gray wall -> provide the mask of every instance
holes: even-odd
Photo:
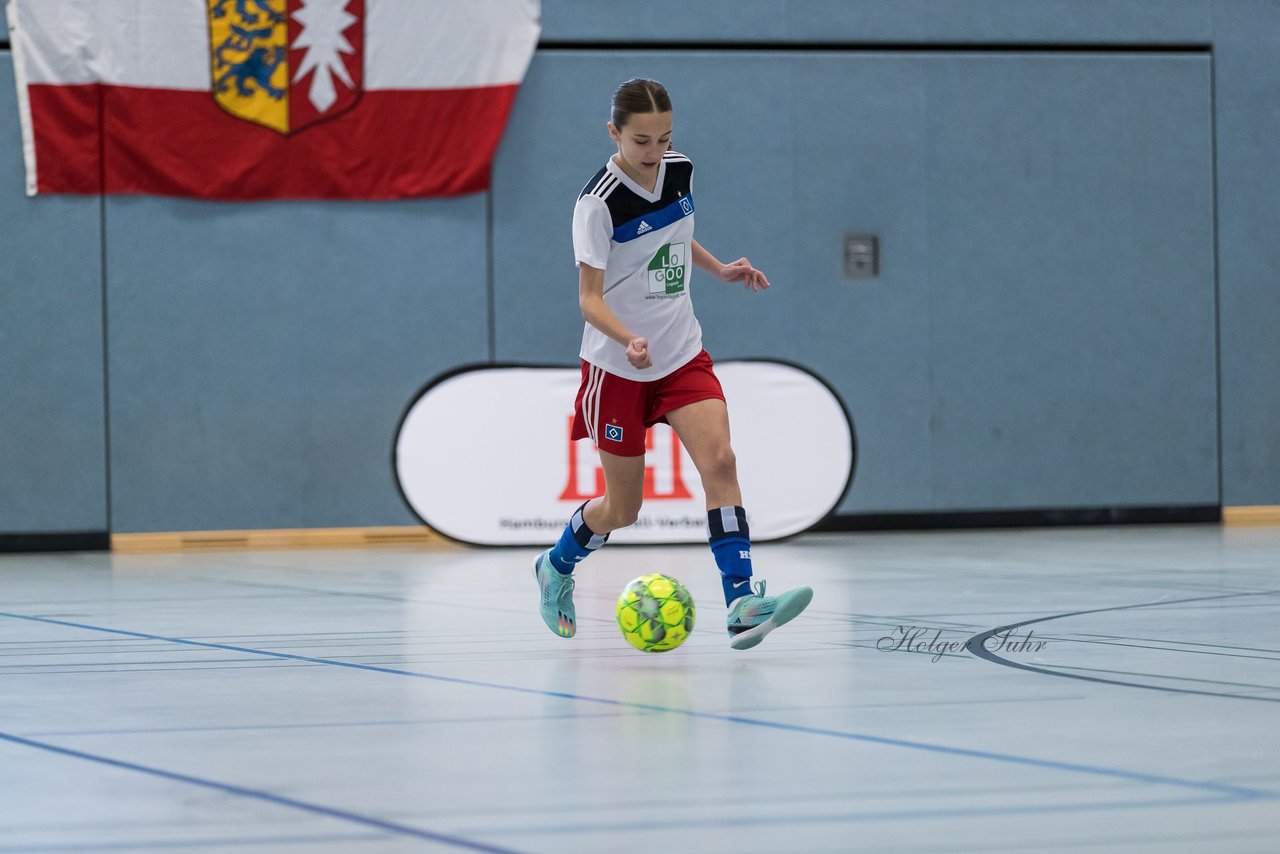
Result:
[[[25,198],[25,184],[12,65],[6,52],[0,59],[0,251],[0,533],[101,532],[109,527],[106,491],[100,199],[64,197]]]
[[[109,198],[106,208],[113,523],[116,531],[329,527],[410,523],[395,488],[389,452],[399,413],[421,384],[444,367],[488,358],[485,197],[478,196],[404,203],[285,203],[229,205],[156,198]]]
[[[695,6],[656,0],[656,20],[668,5],[686,22],[681,33],[654,32],[655,43],[699,42],[686,50],[541,50],[534,59],[496,162],[492,194],[394,204],[221,204],[151,198],[24,198],[9,55],[0,55],[0,313],[0,533],[107,528],[103,332],[110,383],[110,525],[114,532],[409,524],[389,471],[391,437],[403,407],[420,384],[446,369],[486,359],[573,363],[579,331],[567,222],[574,195],[610,150],[603,128],[609,91],[637,73],[665,80],[676,99],[676,144],[696,161],[700,241],[727,260],[747,253],[777,284],[762,296],[694,283],[709,348],[718,359],[768,355],[803,363],[832,381],[858,425],[861,466],[843,513],[1280,503],[1280,345],[1277,285],[1280,111],[1272,82],[1280,68],[1280,8],[1246,0],[951,0],[708,0]],[[544,0],[544,42],[618,40],[617,16],[594,0]],[[847,283],[840,274],[840,237],[848,230],[879,233],[884,253],[880,280]],[[1212,52],[1000,51],[991,44],[1212,44]],[[816,41],[867,44],[858,50],[786,50],[788,44]],[[775,43],[770,51],[713,51],[707,42]]]
[[[1275,143],[1280,137],[1280,91],[1275,82],[1280,75],[1280,5],[1266,0],[1221,0],[1214,8],[1218,214],[1219,304],[1221,352],[1222,472],[1225,505],[1280,504],[1280,239],[1280,164]]]

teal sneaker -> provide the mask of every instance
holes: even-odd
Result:
[[[554,633],[565,638],[572,637],[576,630],[576,615],[572,597],[575,581],[571,574],[563,574],[556,570],[549,560],[550,548],[535,559],[533,568],[541,593],[540,611],[543,620]]]
[[[730,645],[733,649],[742,650],[756,646],[774,629],[791,621],[807,607],[813,596],[812,588],[806,586],[794,589],[777,596],[765,596],[765,582],[761,581],[756,586],[755,593],[742,596],[732,603],[728,616],[728,632],[731,638]]]

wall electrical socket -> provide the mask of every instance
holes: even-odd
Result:
[[[875,235],[846,233],[844,241],[844,274],[847,279],[877,278],[879,274],[879,238]]]

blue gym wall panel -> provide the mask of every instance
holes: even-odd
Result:
[[[485,195],[392,203],[281,202],[238,205],[175,199],[112,197],[107,207],[114,530],[120,532],[412,524],[394,485],[390,455],[397,421],[417,389],[438,372],[487,357]]]
[[[696,5],[678,0],[649,0],[640,16],[621,11],[620,7],[595,0],[543,0],[543,39],[549,41],[610,42],[671,44],[684,41],[725,43],[851,40],[901,42],[922,40],[924,33],[924,10],[927,0],[805,0],[799,3],[775,0],[701,0]],[[744,91],[743,81],[738,81],[730,92]]]
[[[797,361],[831,381],[848,406],[860,440],[857,476],[842,513],[1216,503],[1217,490],[1213,323],[1212,221],[1208,59],[1201,55],[1007,55],[541,51],[535,60],[499,157],[495,183],[495,324],[499,359],[572,363],[580,333],[569,226],[573,198],[611,150],[603,128],[609,91],[629,75],[660,76],[674,94],[676,147],[694,159],[699,241],[725,261],[746,254],[771,276],[775,288],[754,296],[696,274],[692,291],[710,352],[719,359],[765,356]],[[848,282],[840,267],[843,235],[867,231],[881,236],[881,277]],[[742,79],[753,79],[752,97],[727,105],[722,95]]]
[[[1280,4],[1255,0],[1224,0],[1217,4],[1215,52],[1219,218],[1219,274],[1220,294],[1223,494],[1225,505],[1280,505],[1280,239],[1280,101]]]
[[[1211,108],[1209,58],[1202,55],[1026,55],[941,57],[929,63],[927,161],[931,225],[924,244],[930,263],[934,507],[938,509],[1214,505],[1218,500],[1213,252]]]
[[[853,0],[704,0],[694,4],[673,0],[650,0],[639,17],[597,0],[543,0],[543,39],[553,41],[597,41],[668,44],[680,42],[766,42],[947,43],[970,42],[1067,43],[1205,43],[1212,37],[1212,9],[1204,0]]]
[[[106,202],[114,529],[124,531],[410,523],[391,480],[388,449],[399,412],[420,383],[446,369],[487,358],[491,322],[497,358],[573,363],[580,333],[568,222],[575,193],[610,151],[603,129],[609,92],[625,75],[646,74],[671,82],[677,105],[676,144],[697,162],[698,238],[726,259],[748,253],[777,283],[769,294],[747,295],[697,277],[693,291],[712,351],[720,360],[765,354],[809,364],[837,385],[863,441],[857,481],[840,511],[876,513],[1130,504],[1214,503],[1219,476],[1224,504],[1280,504],[1280,262],[1279,112],[1280,8],[1268,0],[806,0],[711,0],[693,5],[656,0],[651,17],[679,28],[646,27],[593,0],[545,0],[543,38],[549,41],[895,43],[896,52],[539,51],[496,163],[491,234],[483,197],[382,205],[225,205],[122,197]],[[0,532],[101,530],[107,525],[100,200],[65,196],[26,199],[11,66],[0,53],[0,213],[0,347],[8,364],[0,393]],[[1206,388],[1215,307],[1205,269],[1205,187],[1217,177],[1219,386]],[[840,273],[839,242],[847,230],[881,235],[881,278],[848,283]],[[1199,44],[1213,42],[1212,56],[1032,52],[1029,44]],[[1016,57],[913,52],[900,45],[997,43],[1020,44]],[[1221,469],[1209,473],[1211,395],[1221,393]],[[1210,63],[1216,135],[1205,131],[1205,63]],[[485,268],[492,244],[497,313],[488,317]],[[977,209],[968,203],[979,184],[1000,194]],[[1050,63],[1025,82],[1019,60]],[[1216,139],[1216,174],[1205,158],[1205,139]],[[385,303],[361,289],[376,280]]]
[[[0,50],[0,240],[0,535],[71,532],[106,532],[107,521],[100,214],[99,199],[72,197],[27,197],[11,55]]]
[[[927,0],[924,5],[925,34],[928,41],[1002,43],[1152,44],[1207,43],[1212,35],[1212,8],[1203,0]]]
[[[570,234],[572,207],[578,191],[613,151],[605,129],[611,89],[630,75],[662,76],[674,98],[674,145],[693,159],[698,241],[726,262],[745,254],[771,277],[772,289],[754,294],[694,272],[691,290],[709,352],[718,360],[764,357],[798,361],[836,385],[851,413],[861,446],[876,452],[861,459],[849,506],[928,507],[928,458],[916,451],[929,441],[924,260],[913,237],[924,230],[922,76],[919,58],[693,52],[643,54],[539,51],[522,90],[495,172],[495,274],[498,359],[575,364],[582,328]],[[882,230],[885,243],[894,246],[894,262],[875,285],[843,281],[840,245],[846,230]],[[722,96],[746,76],[753,80],[752,97],[726,105]],[[836,90],[846,93],[837,106],[828,97]]]

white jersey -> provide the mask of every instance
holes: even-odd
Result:
[[[576,262],[604,270],[604,302],[635,335],[647,338],[652,367],[642,370],[634,369],[626,359],[625,348],[589,324],[585,324],[580,356],[585,361],[615,375],[635,381],[653,381],[670,374],[696,356],[702,349],[701,329],[693,311],[690,293],[694,215],[691,160],[676,152],[668,150],[660,164],[654,192],[650,194],[628,177],[611,159],[582,190],[574,210],[573,237]]]

